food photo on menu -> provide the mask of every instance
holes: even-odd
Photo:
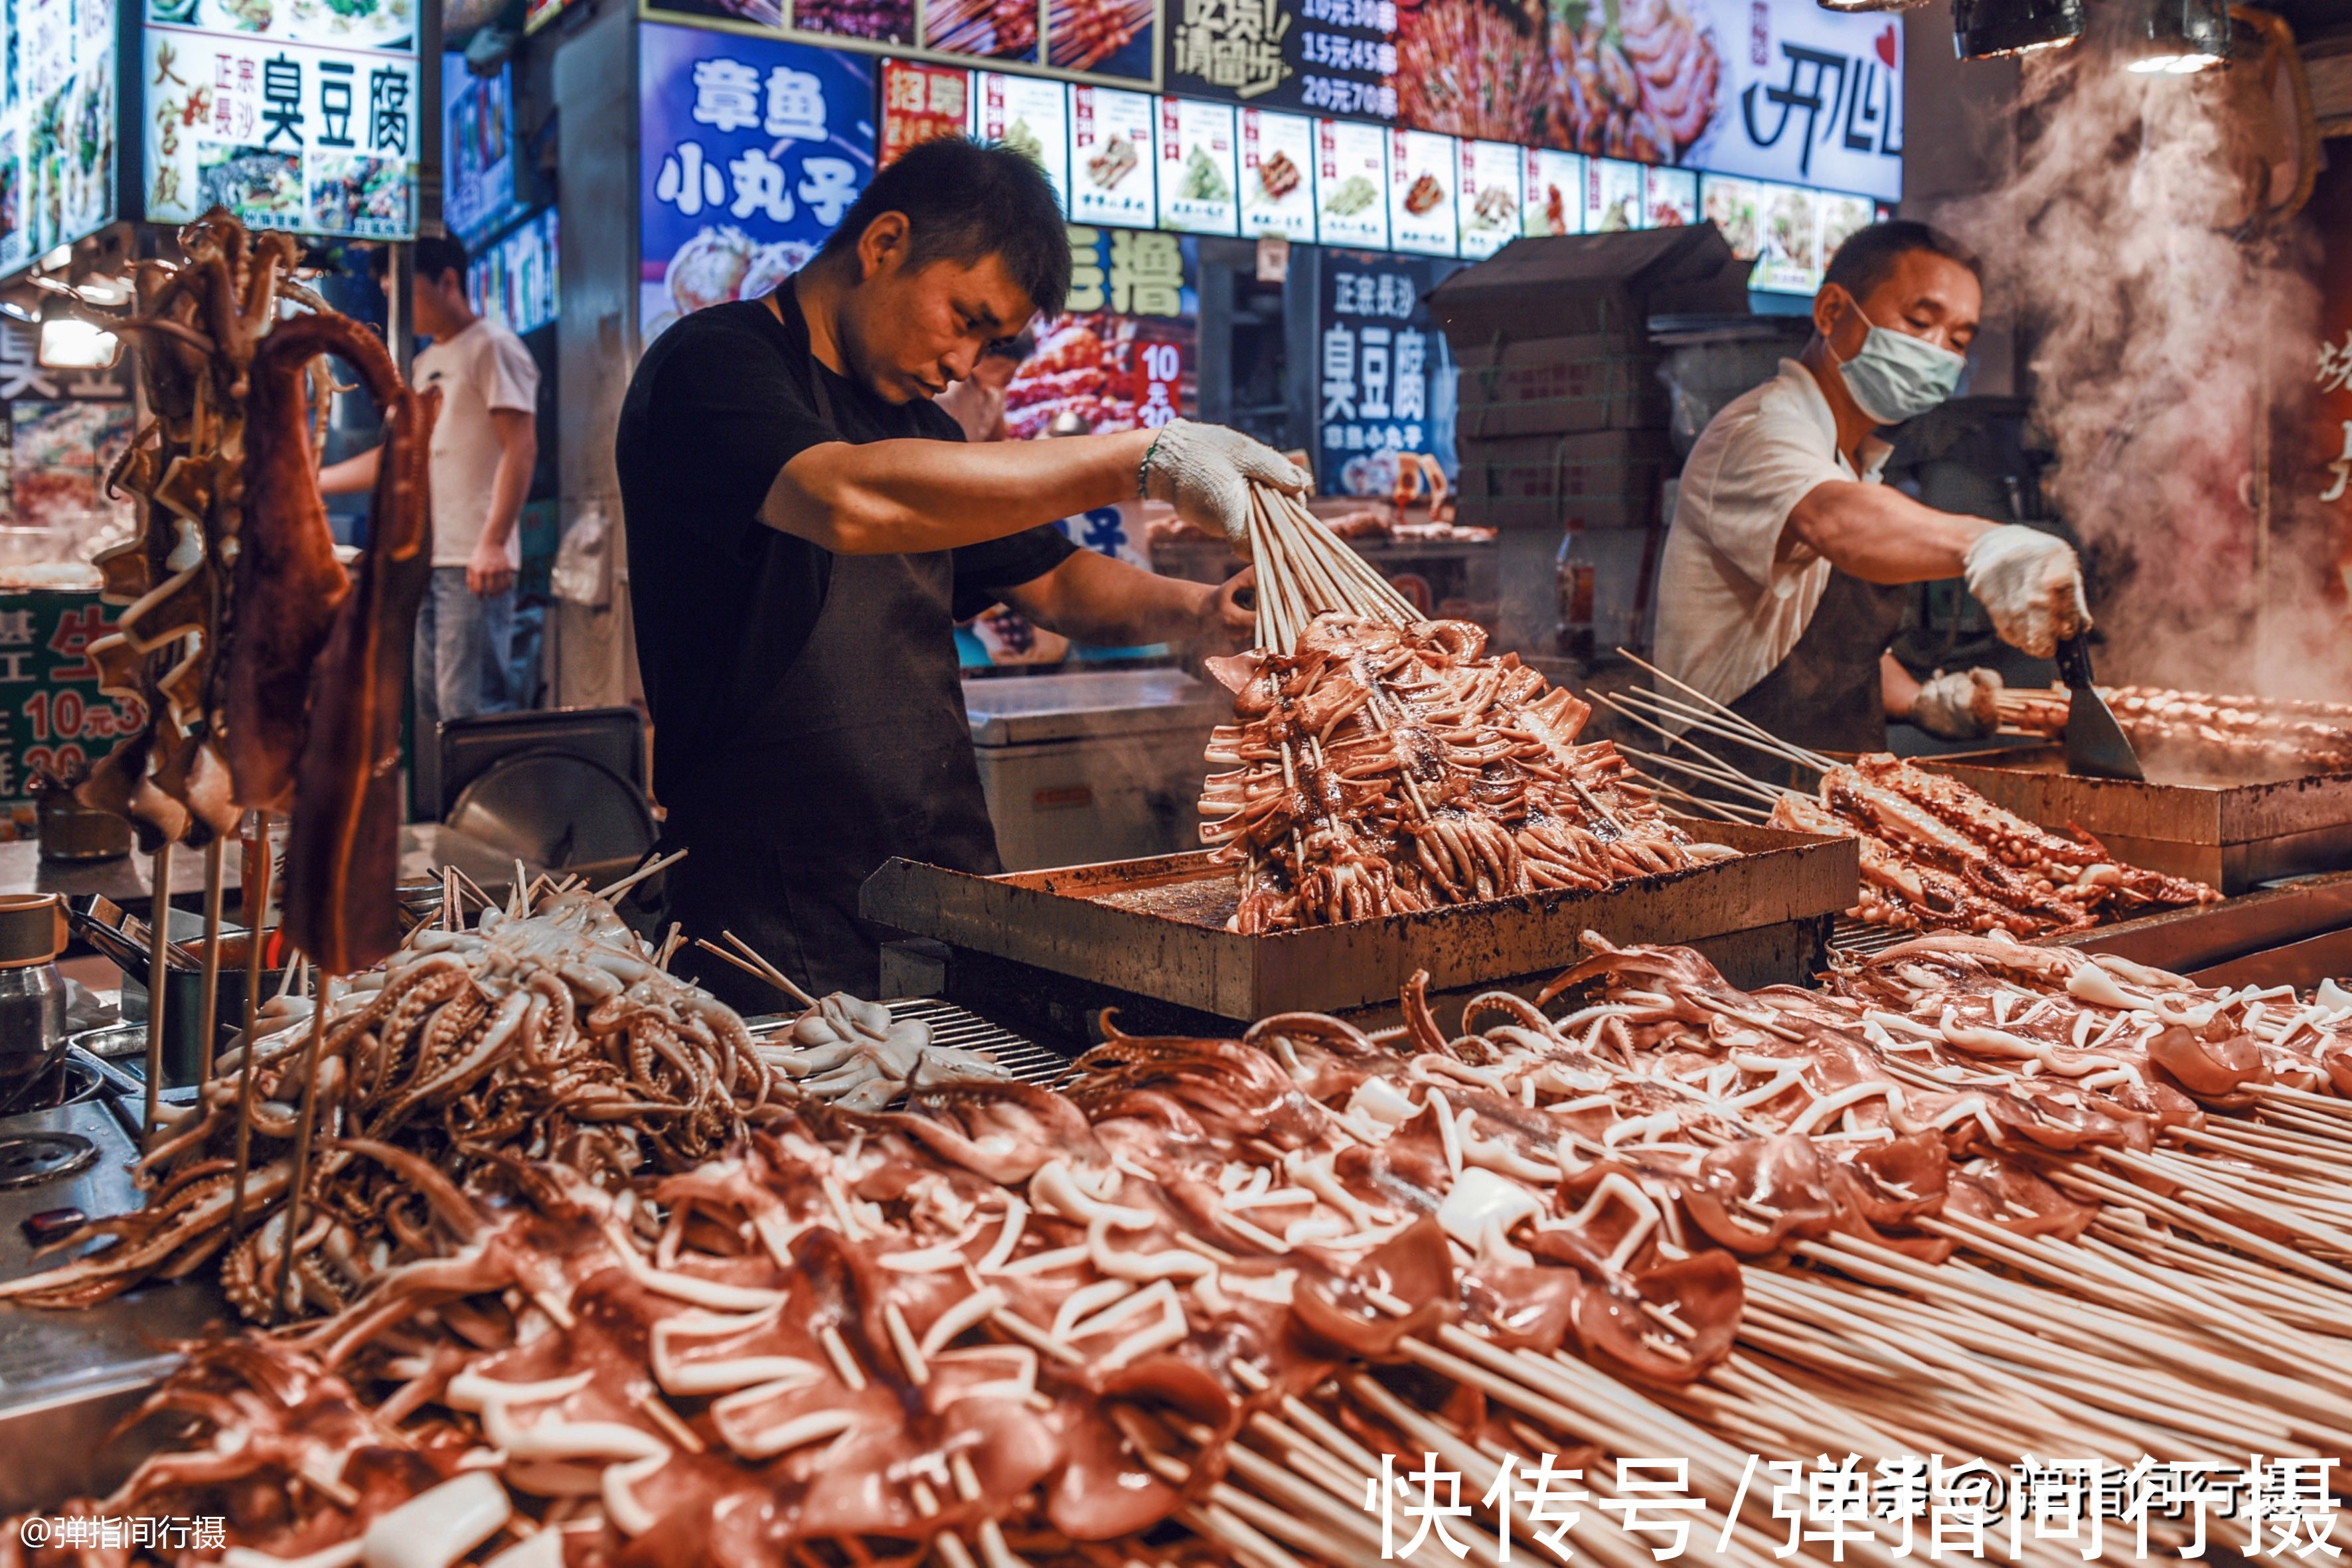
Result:
[[[1624,0],[1621,3],[1524,7],[1494,0],[1423,0],[1423,5],[1397,6],[1397,68],[1393,76],[1401,122],[1453,135],[1650,162],[1675,163],[1698,141],[1725,102],[1723,51],[1706,0]]]

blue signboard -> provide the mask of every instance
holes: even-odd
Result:
[[[511,63],[488,77],[474,75],[460,53],[443,55],[444,177],[443,218],[450,233],[475,249],[527,212],[518,183],[519,155]]]
[[[1433,325],[1423,298],[1450,264],[1357,251],[1326,250],[1322,261],[1319,318],[1319,475],[1325,494],[1384,497],[1394,489],[1399,451],[1433,454],[1450,473],[1455,466],[1453,435],[1454,377],[1445,338]]]
[[[679,316],[711,304],[764,295],[809,260],[871,178],[875,169],[875,61],[866,56],[699,28],[645,24],[640,30],[640,320],[647,341]]]

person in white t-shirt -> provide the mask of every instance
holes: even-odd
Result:
[[[519,521],[537,458],[535,411],[539,373],[528,351],[510,330],[473,313],[465,290],[466,252],[455,239],[430,237],[415,243],[412,321],[431,342],[414,356],[411,384],[442,394],[429,455],[434,546],[432,584],[418,615],[414,677],[422,725],[512,710],[521,705],[509,662],[516,579],[520,560]],[[328,494],[363,491],[374,485],[379,447],[322,469],[320,485]],[[376,276],[389,287],[389,250],[374,256]]]
[[[1962,576],[2004,641],[2042,658],[2090,625],[2078,559],[2061,539],[2032,528],[1937,511],[1878,481],[1890,448],[1873,433],[1927,413],[1954,392],[1978,327],[1982,296],[1975,261],[1927,225],[1896,220],[1859,230],[1832,257],[1812,307],[1813,336],[1774,379],[1727,404],[1703,432],[1685,463],[1660,572],[1656,660],[1664,671],[1793,743],[1822,751],[1884,751],[1888,719],[1906,719],[1946,739],[1971,739],[1993,729],[1999,679],[1989,670],[1955,671],[1919,683],[1888,652],[1905,605],[1898,585]]]

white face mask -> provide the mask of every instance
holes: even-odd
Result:
[[[1863,347],[1852,360],[1837,363],[1841,376],[1859,409],[1882,426],[1898,425],[1934,409],[1951,396],[1967,364],[1966,357],[1910,335],[1871,324]]]

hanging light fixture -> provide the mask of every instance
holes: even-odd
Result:
[[[2126,68],[2136,73],[2189,75],[2227,63],[2231,29],[2226,0],[2137,0],[2138,13],[2128,27],[2123,47]]]
[[[2085,27],[2082,0],[1953,0],[1956,49],[1961,59],[1979,59],[2011,56],[2069,44],[2081,37]]]
[[[1917,8],[1930,0],[1815,0],[1819,8],[1834,13],[1886,12],[1899,12]]]

